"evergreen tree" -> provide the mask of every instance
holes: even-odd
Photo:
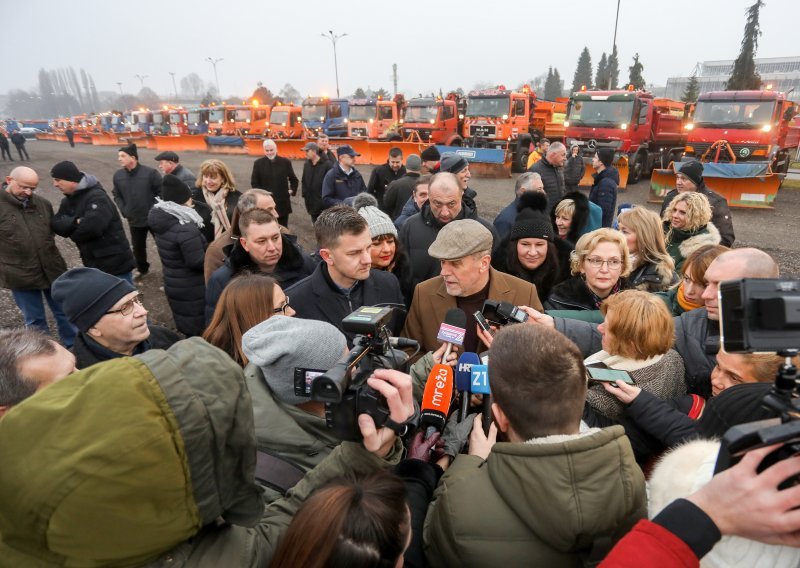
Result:
[[[608,60],[607,73],[610,80],[610,89],[617,89],[619,85],[619,65],[618,54],[616,46],[614,46],[612,53]]]
[[[629,69],[629,84],[633,85],[634,89],[643,89],[646,84],[642,75],[643,65],[639,60],[639,55],[637,51],[634,57],[634,63]]]
[[[583,51],[581,52],[573,79],[572,88],[572,92],[577,92],[584,86],[588,89],[592,87],[592,68],[591,57],[588,48],[584,47]]]
[[[359,99],[364,99],[366,98],[366,94],[363,88],[359,87],[360,88],[357,88],[353,96],[354,98]]]
[[[274,96],[272,92],[260,82],[258,82],[257,87],[251,95],[250,99],[257,99],[260,105],[268,104],[272,104]],[[211,92],[211,89],[208,90]]]
[[[554,100],[560,96],[560,79],[557,74],[557,71],[554,72],[552,67],[550,66],[544,88],[544,100]]]
[[[595,85],[600,89],[608,89],[608,61],[607,56],[605,52],[603,52],[599,63],[598,64],[597,70],[595,78]]]
[[[732,73],[726,85],[727,90],[758,90],[761,85],[761,79],[755,67],[754,57],[758,46],[758,38],[761,34],[759,20],[760,8],[764,6],[763,0],[757,0],[754,4],[747,9],[747,20],[741,45],[740,53],[734,63]]]
[[[686,88],[682,96],[681,101],[688,103],[692,103],[696,102],[699,94],[699,86],[697,78],[696,73],[693,73],[690,78]]]
[[[553,79],[554,86],[555,92],[555,98],[561,97],[563,93],[563,83],[557,68],[554,68]]]

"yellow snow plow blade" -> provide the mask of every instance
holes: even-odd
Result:
[[[613,165],[619,170],[619,182],[618,189],[623,189],[627,186],[629,170],[627,156],[621,154]],[[579,187],[592,187],[594,180],[593,175],[595,172],[593,167],[591,158],[588,159],[584,158],[585,169],[583,177],[579,183]]]

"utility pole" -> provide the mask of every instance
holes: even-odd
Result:
[[[173,85],[175,94],[175,100],[177,103],[178,96],[176,84],[175,79],[176,72],[169,72],[172,78]]]
[[[120,91],[120,95],[123,96],[124,96],[122,88],[122,82],[116,82],[116,83],[118,86]]]
[[[225,59],[223,58],[212,59],[211,57],[207,57],[205,60],[212,64],[214,70],[216,87],[217,87],[217,96],[222,97],[219,83],[218,79],[217,68],[217,64]]]
[[[144,85],[144,79],[148,78],[150,76],[146,75],[142,75],[136,74],[135,77],[139,79],[141,84],[141,88],[143,89]]]
[[[333,46],[335,69],[336,86],[337,98],[341,97],[340,96],[339,87],[338,68],[338,64],[336,48],[336,42],[340,39],[348,35],[347,33],[335,35],[333,31],[329,29],[328,34],[322,33],[321,36],[331,40]]]
[[[616,14],[614,35],[612,47],[612,55],[616,50],[616,42],[618,22],[620,3],[621,0],[618,0]],[[607,89],[610,90],[611,88],[611,83],[612,79],[611,74],[609,72]],[[619,58],[617,54],[618,59],[617,63],[618,65]]]
[[[397,84],[398,85],[397,65],[396,63],[392,65],[393,73],[394,97],[395,96],[396,98],[398,90]]]

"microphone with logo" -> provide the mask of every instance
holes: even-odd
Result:
[[[471,392],[474,394],[483,394],[482,419],[482,423],[485,434],[488,435],[489,430],[492,420],[491,406],[492,402],[488,372],[488,366],[483,364],[472,366],[471,375]]]
[[[422,399],[420,423],[421,427],[425,427],[425,436],[426,440],[437,431],[442,431],[446,423],[452,399],[454,378],[452,366],[443,364],[436,364],[429,373]]]
[[[459,396],[459,405],[457,421],[462,422],[466,417],[468,413],[471,394],[472,369],[474,365],[479,365],[481,362],[480,358],[476,353],[466,352],[460,356],[456,367],[455,380],[455,386]]]
[[[467,318],[465,313],[462,309],[456,308],[452,308],[447,311],[443,322],[437,335],[437,340],[447,345],[441,362],[445,364],[454,344],[462,347],[465,338]]]

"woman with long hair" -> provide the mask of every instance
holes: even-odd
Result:
[[[241,193],[235,189],[235,180],[228,166],[220,160],[216,159],[205,160],[201,165],[196,184],[196,188],[193,192],[193,199],[209,206],[212,212],[211,219],[214,229],[215,239],[231,228],[231,222],[235,208]]]
[[[629,277],[631,287],[648,292],[666,291],[672,286],[678,283],[679,278],[674,268],[674,262],[666,249],[663,230],[660,218],[656,213],[643,207],[635,207],[621,212],[618,217],[619,231],[625,236],[632,262],[632,271]]]
[[[202,336],[207,342],[225,351],[238,363],[243,367],[247,365],[248,359],[242,349],[242,336],[250,329],[276,314],[291,316],[296,312],[289,306],[289,299],[273,278],[262,274],[244,274],[230,281],[221,294],[212,318]]]
[[[709,202],[705,195],[695,192],[685,192],[677,195],[665,210],[662,218],[666,235],[665,239],[667,250],[675,262],[675,269],[680,271],[685,260],[693,251],[704,245],[720,243],[721,237],[719,231],[711,222],[712,214]]]

